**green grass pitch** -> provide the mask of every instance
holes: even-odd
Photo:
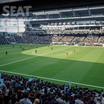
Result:
[[[10,45],[6,45],[4,46],[0,46],[0,70],[3,71],[7,71],[20,73],[25,74],[32,75],[49,78],[60,80],[70,81],[80,83],[91,85],[104,87],[104,48],[98,47],[85,47],[59,46],[38,45],[17,45],[14,47]],[[8,54],[6,55],[5,56],[5,51],[8,51]]]

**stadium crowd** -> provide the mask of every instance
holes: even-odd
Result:
[[[36,78],[28,78],[17,75],[12,75],[4,73],[0,74],[0,104],[104,104],[104,94],[103,90],[99,91],[95,90],[90,90],[87,88],[81,88],[78,86],[72,87],[70,83],[69,84],[61,85],[50,83],[48,81],[44,81]]]
[[[44,35],[46,34],[41,35],[37,35],[31,34],[33,35],[27,34],[26,34],[22,36],[15,35],[13,36],[14,35],[10,36],[0,35],[0,44],[12,44],[21,43],[25,43],[40,44],[53,44],[62,45],[64,44],[69,45],[73,45],[77,44],[83,46],[103,46],[104,42],[104,35],[94,35],[88,34],[90,35],[86,34],[88,35],[84,34],[80,34],[74,35],[76,34],[72,34],[64,35],[66,34],[62,35],[63,34],[59,35],[54,35],[50,34]]]
[[[28,35],[24,36],[20,37],[22,36],[14,36],[14,39],[11,40],[10,38],[8,39],[4,37],[1,39],[0,37],[0,44],[10,44],[14,43],[14,44],[18,43],[16,44],[21,43],[25,43],[40,44],[51,44],[62,45],[66,45],[64,44],[69,45],[74,45],[76,44],[82,46],[103,46],[104,42],[104,36],[102,35],[74,35],[76,36],[72,35],[45,35],[41,36],[43,35],[39,36],[41,35],[27,36]]]

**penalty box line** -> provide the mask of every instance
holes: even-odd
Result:
[[[69,83],[69,81],[57,79],[45,77],[32,75],[20,73],[8,71],[2,70],[0,70],[0,72],[4,72],[5,73],[19,75],[28,77],[39,78],[45,80],[55,81],[58,82]],[[83,86],[95,88],[102,89],[104,89],[104,87],[93,85],[81,83],[79,83],[71,81],[70,83],[73,84]]]
[[[1,64],[0,66],[6,66],[12,64],[18,63],[24,61],[34,58],[35,57],[28,57],[30,58],[26,58],[18,60],[4,64]]]

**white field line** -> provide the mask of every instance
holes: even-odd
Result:
[[[0,66],[6,66],[12,64],[13,64],[24,61],[34,58],[39,56],[41,55],[39,55],[31,57],[18,60],[10,62],[5,64],[1,64]]]
[[[20,75],[30,77],[35,77],[48,80],[60,82],[67,83],[69,83],[69,81],[57,79],[44,77],[32,75],[25,74],[13,72],[8,71],[0,70],[2,72],[6,72],[7,73]],[[4,64],[1,64],[0,66],[6,66],[12,64],[13,64],[27,60],[34,58],[35,57],[28,57],[30,58],[26,58],[19,60],[8,63]],[[104,87],[92,85],[80,83],[74,82],[70,82],[73,84],[85,86],[90,87],[97,88],[104,89]]]
[[[31,59],[35,57],[42,56],[46,54],[41,54],[43,55],[38,55],[31,57],[18,60],[10,62],[5,64],[1,64],[0,66],[6,66],[12,64],[13,64],[24,61]]]
[[[5,66],[16,63],[21,62],[27,60],[34,58],[35,57],[28,57],[30,58],[26,58],[18,60],[11,62],[5,64],[1,64],[0,66]]]
[[[38,78],[46,80],[54,81],[58,82],[69,83],[69,81],[57,79],[45,77],[38,76],[25,74],[14,72],[2,70],[0,70],[0,72],[2,72],[12,74],[24,76],[31,77]],[[72,82],[71,83],[73,84],[83,86],[95,88],[102,89],[104,89],[104,87],[92,85],[82,83]]]

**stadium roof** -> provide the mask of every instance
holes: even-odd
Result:
[[[80,7],[89,6],[93,6],[104,5],[104,0],[0,0],[0,12],[2,12],[2,10],[3,6],[7,5],[12,6],[18,6],[16,7],[21,6],[32,6],[32,9],[30,10],[35,11],[43,10],[56,9],[68,8],[75,7]]]
[[[24,1],[22,0],[0,0],[0,4],[9,3],[13,2]]]

